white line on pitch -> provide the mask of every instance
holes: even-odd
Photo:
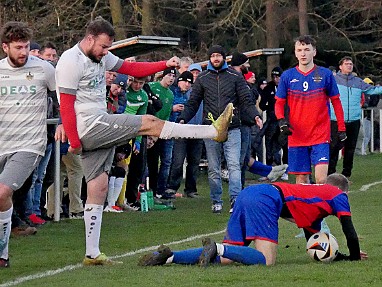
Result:
[[[45,271],[31,275],[18,278],[12,281],[6,282],[0,285],[2,287],[14,286],[24,282],[47,277],[51,276],[68,271],[75,270],[84,266],[80,263],[79,264],[69,265],[58,269]],[[225,232],[225,228],[224,230],[211,233],[207,234],[202,234],[194,236],[189,237],[181,240],[170,242],[164,244],[170,246],[192,241],[198,239],[205,237],[217,235]],[[158,245],[154,246],[148,247],[133,251],[123,254],[110,257],[112,259],[127,257],[136,255],[141,253],[150,251],[158,249]]]
[[[382,184],[382,181],[379,181],[375,182],[365,185],[362,186],[359,191],[367,191],[370,187],[380,184]]]

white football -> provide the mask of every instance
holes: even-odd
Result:
[[[312,259],[323,262],[328,263],[333,261],[337,257],[339,247],[336,238],[331,234],[323,232],[319,232],[312,235],[308,241],[306,248],[307,252]]]

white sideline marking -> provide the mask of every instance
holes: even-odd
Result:
[[[382,181],[376,181],[378,182],[369,183],[371,184],[363,185],[360,189],[360,191],[367,191],[370,187],[380,184],[382,184]]]
[[[80,263],[79,264],[69,265],[59,269],[43,271],[43,272],[32,275],[21,277],[15,280],[7,282],[0,284],[0,287],[14,286],[24,282],[47,277],[51,276],[68,271],[75,270],[84,266]],[[170,246],[192,241],[198,239],[205,237],[216,235],[220,234],[225,232],[225,229],[223,230],[207,234],[202,234],[194,236],[189,237],[181,240],[170,242],[164,244]],[[136,255],[145,252],[155,250],[157,249],[159,245],[148,247],[133,251],[123,254],[110,257],[112,259],[127,257]]]

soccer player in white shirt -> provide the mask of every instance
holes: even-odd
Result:
[[[47,126],[46,122],[47,114],[47,90],[54,91],[56,86],[53,67],[50,63],[29,54],[32,31],[24,22],[8,22],[2,28],[0,33],[2,48],[7,57],[0,61],[0,193],[0,267],[9,267],[8,249],[11,226],[11,219],[13,208],[12,196],[13,192],[21,187],[39,163],[45,152],[47,137]]]
[[[97,18],[88,24],[84,38],[76,45],[62,54],[56,68],[56,76],[58,91],[60,96],[61,116],[65,132],[56,135],[65,141],[66,134],[70,142],[69,152],[82,155],[84,170],[88,191],[84,214],[86,238],[86,251],[84,265],[108,265],[116,263],[100,252],[99,245],[103,206],[108,188],[108,175],[112,162],[115,146],[127,143],[129,139],[134,138],[139,135],[151,135],[164,139],[175,138],[211,138],[221,142],[226,140],[228,125],[231,120],[233,111],[232,103],[213,125],[207,126],[193,126],[166,122],[150,115],[139,116],[126,114],[118,115],[110,115],[106,113],[106,104],[105,95],[106,91],[105,76],[105,71],[109,70],[135,77],[142,77],[147,76],[170,67],[175,67],[179,65],[179,59],[174,57],[167,61],[149,63],[135,62],[126,62],[108,52],[115,35],[112,25],[101,17]]]

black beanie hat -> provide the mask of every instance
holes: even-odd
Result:
[[[168,74],[172,74],[176,75],[176,69],[173,67],[168,67],[170,68],[166,68],[163,72],[163,77],[167,75]]]
[[[231,62],[231,66],[240,66],[247,62],[248,58],[245,54],[240,53],[236,52],[234,52],[232,56]]]
[[[193,84],[193,75],[192,73],[188,71],[184,71],[180,76],[179,75],[178,82],[183,81],[189,82],[189,83]]]
[[[222,55],[225,60],[226,58],[226,52],[224,48],[222,46],[218,45],[214,45],[209,48],[207,53],[209,58],[210,58],[213,53],[218,53]]]
[[[279,67],[274,67],[272,71],[271,72],[271,76],[281,76],[281,75],[283,72],[283,70]]]

